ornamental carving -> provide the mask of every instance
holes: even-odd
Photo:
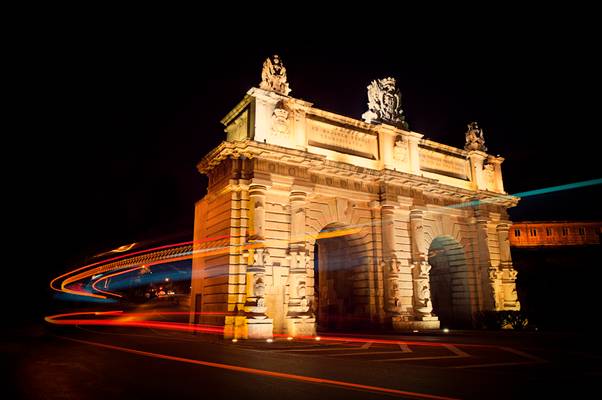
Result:
[[[289,122],[288,120],[289,116],[289,112],[284,106],[283,102],[278,102],[272,114],[272,131],[275,136],[287,136],[289,132]]]
[[[263,274],[255,274],[253,278],[254,279],[253,288],[253,293],[255,297],[263,297],[265,293],[265,284],[263,278]]]
[[[369,110],[361,116],[368,123],[387,123],[404,129],[408,129],[408,125],[402,113],[401,104],[401,94],[399,89],[397,88],[395,79],[391,77],[375,80],[367,87],[368,91],[368,106]]]
[[[493,164],[488,163],[483,166],[483,177],[485,184],[486,188],[490,190],[494,188],[495,186],[495,173]]]
[[[402,162],[406,160],[407,150],[407,146],[405,142],[403,140],[402,136],[398,136],[396,139],[393,152],[393,156],[394,160],[398,162]]]
[[[262,256],[262,261],[264,266],[270,266],[271,264],[271,257],[269,252],[266,248],[263,253]]]

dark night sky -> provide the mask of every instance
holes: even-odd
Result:
[[[227,23],[218,28],[196,27],[187,32],[150,32],[149,28],[116,32],[110,25],[55,26],[39,36],[29,51],[26,74],[32,78],[20,95],[28,103],[26,126],[36,133],[22,138],[32,150],[24,168],[27,204],[36,225],[28,225],[26,237],[44,242],[35,255],[48,261],[34,265],[44,279],[76,265],[91,254],[133,241],[192,232],[194,202],[205,194],[205,180],[195,169],[196,163],[225,137],[219,121],[242,97],[248,89],[259,84],[262,61],[270,54],[280,53],[288,70],[292,96],[313,102],[316,107],[359,119],[366,108],[366,87],[372,79],[393,75],[401,87],[403,108],[411,129],[437,141],[462,148],[467,122],[477,120],[483,129],[490,153],[504,156],[503,172],[506,190],[511,193],[600,177],[599,122],[600,65],[593,25],[587,23],[566,25],[553,20],[534,26],[530,16],[491,24],[477,18],[474,25],[463,19],[442,27],[438,21],[370,27],[361,22],[341,22],[319,32],[320,22],[291,38],[294,28],[283,26],[279,35],[269,23],[247,25],[245,33],[235,39],[226,38]],[[599,187],[525,199],[512,213],[514,220],[563,219],[601,219]]]

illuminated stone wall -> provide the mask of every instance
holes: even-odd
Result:
[[[374,325],[391,325],[400,330],[439,328],[437,309],[433,310],[429,288],[429,249],[436,238],[445,237],[459,245],[450,253],[462,282],[453,282],[455,302],[464,305],[470,314],[482,310],[519,309],[515,287],[516,274],[510,257],[508,231],[510,224],[505,210],[518,200],[504,193],[501,170],[502,159],[479,151],[461,150],[425,139],[422,134],[384,124],[371,124],[314,108],[310,103],[271,91],[253,88],[223,120],[228,138],[201,160],[198,170],[209,176],[208,194],[197,204],[195,219],[195,240],[199,241],[224,235],[222,253],[209,255],[200,250],[193,261],[192,311],[220,313],[224,316],[205,316],[194,321],[225,325],[226,337],[268,338],[275,334],[296,336],[315,334],[316,316],[314,305],[319,291],[314,284],[314,249],[326,227],[338,227],[340,234],[348,237],[349,251],[355,266],[353,293],[357,307]],[[475,200],[481,200],[478,206],[465,205]]]

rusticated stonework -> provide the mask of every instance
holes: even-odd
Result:
[[[197,169],[209,177],[208,194],[196,204],[194,237],[198,256],[193,259],[192,311],[201,313],[200,322],[225,326],[225,337],[268,338],[277,333],[293,336],[315,335],[317,328],[329,329],[390,325],[400,330],[469,325],[476,312],[483,310],[519,309],[515,284],[516,274],[510,257],[508,231],[511,224],[505,211],[519,201],[502,190],[501,159],[477,150],[458,149],[425,139],[423,135],[384,123],[368,123],[317,109],[310,103],[286,96],[286,91],[252,88],[238,105],[222,120],[228,138],[201,160]]]

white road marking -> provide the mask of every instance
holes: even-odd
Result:
[[[325,346],[315,346],[310,348],[288,349],[275,349],[270,352],[308,352],[331,351],[344,351],[357,350],[361,350],[365,345],[361,346],[351,346],[342,348],[338,347],[334,348]]]
[[[353,353],[336,354],[330,355],[326,355],[329,356],[334,357],[353,356],[357,355],[361,356],[365,355],[384,354],[397,354],[408,353],[404,351],[392,350],[388,350],[390,351],[378,351],[368,352],[360,351]]]
[[[498,348],[503,350],[523,357],[533,361],[533,362],[537,362],[539,363],[544,362],[548,362],[547,361],[541,358],[527,353],[519,350],[507,347],[498,346]]]
[[[369,352],[362,351],[350,353],[336,354],[330,355],[328,356],[335,357],[351,356],[358,355],[362,356],[364,355],[387,354],[412,353],[412,351],[407,344],[399,343],[400,350],[375,351]],[[361,349],[368,348],[368,347],[362,345]]]
[[[403,353],[408,353],[412,352],[412,351],[407,344],[403,343],[399,343],[399,347],[400,347]]]
[[[446,349],[455,354],[450,356],[437,356],[415,357],[409,357],[389,359],[370,360],[373,361],[381,362],[402,361],[410,361],[427,360],[444,359],[448,359],[465,358],[472,357],[471,355],[463,351],[452,345],[443,345]]]
[[[469,357],[471,356],[467,353],[463,351],[452,345],[447,344],[442,346],[446,348],[450,351],[460,357]]]
[[[541,358],[513,348],[501,346],[496,346],[498,349],[518,355],[529,360],[529,361],[504,362],[496,363],[474,364],[459,366],[450,367],[453,368],[460,369],[465,368],[481,368],[496,367],[505,366],[524,365],[531,364],[546,363],[547,361]]]
[[[464,356],[454,355],[452,356],[440,356],[418,357],[413,357],[399,358],[391,359],[369,360],[371,361],[381,362],[400,361],[412,361],[423,360],[444,359],[465,358]]]
[[[352,346],[340,348],[331,348],[323,345],[321,346],[319,345],[313,346],[310,348],[302,348],[294,349],[296,348],[288,349],[276,349],[271,352],[308,352],[331,351],[344,351],[344,350],[348,351],[368,349],[374,342],[368,342],[360,346]],[[345,342],[341,344],[348,343],[349,342]]]
[[[504,362],[500,363],[480,364],[474,364],[459,366],[454,366],[449,368],[453,368],[456,369],[473,368],[480,368],[495,367],[504,366],[525,365],[529,364],[531,365],[538,362],[532,361],[523,361],[521,362]]]

